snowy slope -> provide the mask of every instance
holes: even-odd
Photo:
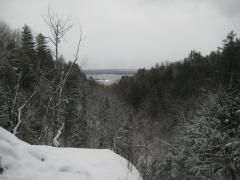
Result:
[[[3,174],[0,174],[0,180],[140,180],[142,179],[134,166],[132,170],[128,168],[128,164],[126,160],[120,156],[109,150],[69,148],[56,148],[49,146],[38,146],[25,143],[7,131],[0,127],[0,150],[1,164],[4,169]]]

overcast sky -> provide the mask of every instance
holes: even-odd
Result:
[[[64,16],[71,16],[75,26],[67,35],[64,42],[61,46],[61,52],[67,60],[72,58],[76,48],[78,33],[80,23],[87,37],[82,44],[80,53],[82,58],[88,58],[85,68],[139,68],[144,67],[148,68],[159,62],[180,60],[187,56],[190,50],[194,49],[206,54],[220,46],[227,33],[233,30],[240,35],[240,0],[0,0],[0,19],[6,22],[13,28],[20,28],[25,24],[30,25],[34,33],[41,32],[46,35],[50,35],[48,29],[42,18],[47,12],[48,6],[55,11]]]

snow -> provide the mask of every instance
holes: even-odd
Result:
[[[0,127],[0,154],[1,162],[0,166],[4,168],[3,174],[0,174],[0,180],[143,180],[135,167],[128,168],[128,161],[110,150],[104,149],[63,148],[59,148],[48,146],[31,145],[20,140],[15,136],[4,129]]]

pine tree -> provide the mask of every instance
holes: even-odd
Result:
[[[37,35],[36,40],[36,51],[38,59],[38,68],[45,70],[45,71],[49,69],[49,70],[53,68],[54,64],[53,65],[53,60],[48,46],[47,44],[46,37],[42,34],[41,33]]]
[[[35,44],[34,39],[30,27],[26,25],[24,25],[21,35],[21,41],[22,39],[21,48],[21,54],[20,58],[21,60],[20,67],[17,68],[22,70],[22,79],[24,79],[24,81],[22,83],[23,88],[27,89],[30,88],[34,89],[34,82],[38,79],[38,75],[36,72],[37,66],[36,55],[35,48],[34,50]]]
[[[32,33],[32,32],[29,26],[25,24],[23,28],[22,35],[22,47],[24,54],[25,55],[29,56],[31,59],[34,58],[35,54],[35,48],[34,50],[35,45],[34,40]]]
[[[223,82],[229,85],[233,85],[237,83],[239,83],[239,79],[240,75],[239,71],[240,67],[240,41],[237,37],[236,39],[236,35],[232,30],[227,36],[227,37],[223,42],[222,61],[223,61],[222,65],[223,73]]]

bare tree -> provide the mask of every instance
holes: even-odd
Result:
[[[56,61],[59,60],[59,46],[66,33],[71,29],[73,25],[70,18],[67,18],[61,17],[57,14],[49,9],[48,8],[48,12],[47,16],[43,18],[45,22],[48,26],[50,30],[51,34],[52,37],[48,37],[54,46],[54,51],[52,51],[54,55]],[[80,34],[77,46],[76,54],[72,64],[70,66],[66,72],[64,72],[64,69],[62,64],[61,71],[61,75],[59,84],[56,88],[55,86],[52,96],[49,101],[51,102],[53,100],[54,103],[54,94],[58,94],[57,100],[57,104],[53,103],[53,122],[54,120],[55,112],[55,107],[58,107],[57,118],[57,122],[60,123],[61,106],[62,100],[62,94],[66,80],[73,66],[76,62],[78,60],[78,56],[81,42],[84,38],[83,37],[83,32],[81,28],[80,30]],[[52,139],[54,140],[53,145],[58,144],[59,146],[58,139],[62,132],[64,126],[64,122],[63,121],[62,125],[58,131],[56,136]],[[55,78],[53,78],[53,85],[55,81]],[[55,70],[56,68],[56,63],[55,65]],[[48,112],[48,108],[47,110],[46,114]]]
[[[54,46],[54,52],[53,54],[56,60],[59,60],[59,46],[66,33],[72,28],[73,24],[71,23],[71,19],[69,18],[60,17],[57,13],[53,12],[50,8],[48,8],[48,12],[47,16],[43,18],[45,22],[48,26],[50,30],[51,34],[52,37],[48,37]]]
[[[59,88],[59,99],[58,108],[59,106],[58,115],[58,121],[60,121],[60,110],[62,98],[62,92],[68,76],[69,75],[74,64],[75,64],[79,57],[79,53],[80,45],[84,38],[83,39],[83,34],[81,29],[79,38],[76,52],[74,61],[73,62],[65,74],[64,78],[61,80],[60,84],[57,89]],[[61,144],[55,142],[58,142],[58,139],[60,136],[65,123],[63,121],[62,125],[58,131],[57,135],[54,137],[54,141],[53,145],[56,144],[60,145]]]
[[[22,69],[19,75],[16,88],[15,93],[13,100],[11,111],[11,118],[12,116],[11,122],[12,127],[13,125],[13,120],[15,108],[16,102],[18,95],[18,93],[20,85],[20,81],[22,77]]]
[[[17,131],[22,122],[23,121],[21,117],[23,108],[26,106],[37,92],[38,90],[38,84],[35,89],[32,93],[30,97],[18,108],[18,120],[17,124],[14,128],[13,130],[13,134],[16,135],[18,132]],[[41,80],[41,77],[40,78]]]

